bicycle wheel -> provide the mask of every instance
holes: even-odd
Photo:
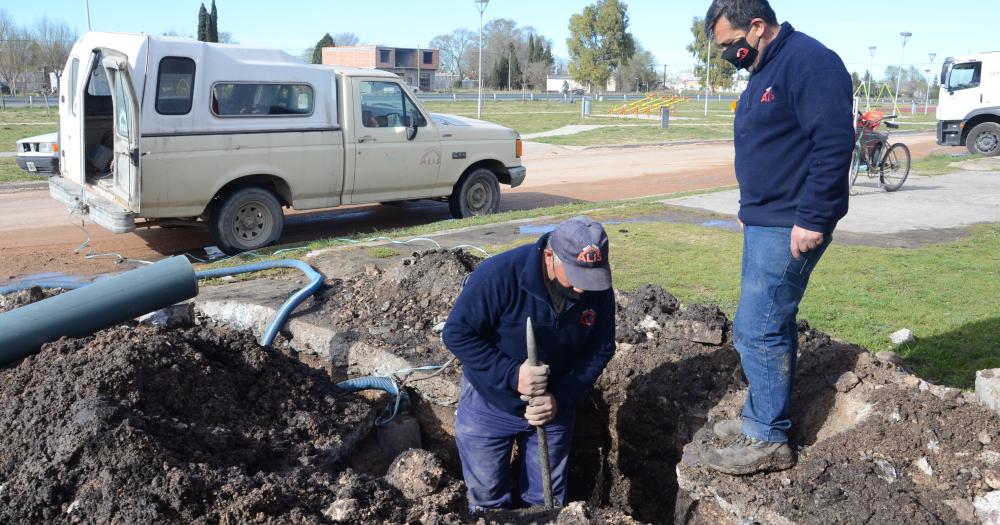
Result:
[[[860,146],[856,146],[853,153],[852,160],[849,173],[849,188],[853,188],[859,173],[860,166],[861,160],[861,151]]]
[[[886,191],[891,192],[898,190],[904,183],[910,170],[911,158],[908,147],[904,144],[900,143],[896,143],[891,146],[883,158],[880,164],[880,180]]]

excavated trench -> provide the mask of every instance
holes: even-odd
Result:
[[[347,394],[335,382],[372,371],[393,372],[399,366],[441,365],[451,358],[433,327],[443,321],[477,259],[461,253],[429,252],[366,268],[356,276],[332,281],[302,308],[337,333],[327,359],[296,352],[298,332],[285,329],[273,350],[260,349],[250,333],[233,330],[203,316],[167,329],[127,323],[87,338],[58,340],[16,366],[0,369],[0,425],[8,431],[0,442],[0,522],[333,523],[649,523],[851,523],[862,522],[963,523],[971,505],[1000,478],[1000,432],[995,418],[960,392],[924,384],[896,364],[878,362],[864,349],[835,342],[804,325],[799,328],[802,353],[794,403],[800,464],[788,472],[740,479],[713,475],[698,466],[699,451],[716,444],[706,432],[713,421],[737,415],[746,389],[725,316],[718,308],[694,305],[684,308],[667,292],[653,285],[617,295],[618,351],[592,391],[579,403],[569,479],[570,500],[580,502],[560,512],[535,509],[468,517],[453,433],[460,363],[426,380],[432,370],[400,374],[412,400],[411,409],[386,430],[372,426],[389,399],[382,393]],[[419,422],[419,442],[428,453],[386,454],[413,439],[411,420]],[[0,299],[0,311],[44,298],[38,290]]]

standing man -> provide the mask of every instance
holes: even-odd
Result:
[[[611,273],[608,261],[608,238],[601,224],[579,216],[561,224],[534,243],[487,259],[471,274],[446,323],[443,333],[444,345],[463,362],[463,375],[455,431],[471,511],[511,507],[511,456],[515,441],[524,458],[518,481],[521,501],[529,505],[543,505],[543,487],[536,428],[543,425],[547,432],[553,494],[557,506],[565,505],[567,461],[573,432],[576,403],[600,375],[615,351],[615,310]],[[537,343],[539,367],[526,364],[526,318],[531,317]]]
[[[728,447],[706,451],[702,459],[708,467],[729,474],[742,475],[790,468],[795,462],[788,440],[790,403],[797,359],[798,341],[796,314],[811,273],[831,241],[834,228],[848,211],[848,176],[855,136],[852,112],[852,81],[841,58],[819,42],[785,23],[780,25],[767,0],[714,0],[706,15],[705,32],[720,46],[723,58],[752,75],[739,100],[735,118],[736,173],[740,188],[740,223],[745,227],[741,295],[734,323],[734,340],[750,388],[740,420],[722,421],[714,427],[717,435],[735,440]]]

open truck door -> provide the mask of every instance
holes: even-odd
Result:
[[[114,146],[112,183],[109,189],[118,203],[134,212],[140,212],[140,181],[141,163],[139,122],[140,116],[139,105],[127,58],[122,54],[106,51],[101,65],[106,72],[113,99],[113,142]]]

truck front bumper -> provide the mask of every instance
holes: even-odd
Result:
[[[518,166],[516,167],[508,167],[508,172],[510,179],[510,184],[511,188],[516,188],[522,184],[526,177],[526,168],[522,166]]]
[[[937,145],[961,146],[962,126],[962,121],[937,121]]]
[[[87,217],[100,226],[114,233],[127,233],[135,230],[135,213],[108,199],[92,194],[80,185],[67,180],[60,176],[49,177],[49,186],[50,196],[56,200],[63,203],[70,209],[78,209],[80,214]]]

